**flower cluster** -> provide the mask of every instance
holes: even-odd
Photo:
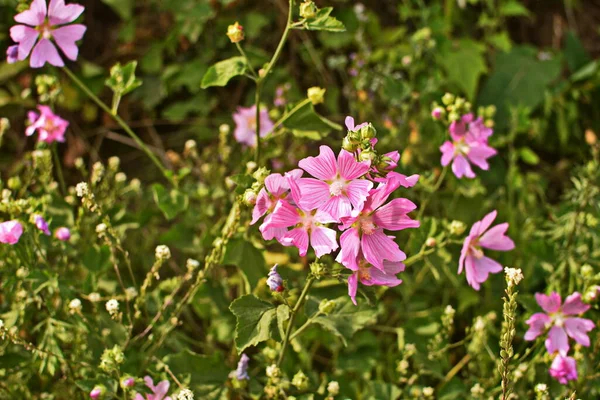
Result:
[[[398,159],[396,151],[379,157],[374,149],[376,143],[374,127],[366,123],[355,126],[352,118],[348,117],[346,121],[349,130],[344,147],[337,157],[329,146],[321,146],[319,156],[300,159],[299,168],[283,174],[272,174],[266,177],[265,186],[258,194],[253,212],[253,224],[266,214],[260,230],[265,240],[275,239],[285,246],[294,246],[298,248],[300,256],[306,256],[309,247],[313,248],[317,258],[340,249],[336,260],[352,272],[348,280],[350,296],[355,304],[358,282],[367,285],[397,286],[402,281],[395,276],[404,269],[402,262],[406,257],[394,240],[384,231],[396,231],[419,227],[419,222],[411,219],[407,214],[416,209],[416,205],[407,199],[399,198],[386,202],[392,193],[401,186],[410,188],[418,181],[418,175],[407,177],[392,170],[396,167]]]
[[[579,344],[586,347],[590,347],[590,340],[587,333],[596,327],[594,322],[588,319],[576,317],[590,309],[590,305],[584,304],[581,299],[581,294],[577,292],[567,296],[563,304],[561,297],[558,293],[554,292],[549,295],[535,293],[536,300],[544,312],[534,314],[525,322],[530,326],[525,335],[525,340],[531,341],[547,332],[545,343],[548,353],[556,355],[549,371],[551,376],[556,379],[562,384],[566,384],[570,380],[577,380],[577,372],[575,359],[567,355],[570,348],[569,337]]]

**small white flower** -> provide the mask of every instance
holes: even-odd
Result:
[[[186,141],[184,147],[184,151],[189,152],[197,148],[197,145],[196,141],[190,139]]]
[[[455,310],[451,305],[447,305],[444,311],[445,314],[449,316],[454,316],[455,314]]]
[[[163,261],[168,260],[171,256],[170,248],[165,245],[160,245],[156,247],[155,251],[155,255],[156,259]]]
[[[135,298],[138,294],[138,292],[136,288],[134,287],[127,287],[125,291],[127,299],[131,299]]]
[[[176,398],[176,400],[193,400],[194,398],[193,392],[191,390],[183,388],[178,394]]]
[[[473,326],[473,329],[478,332],[482,332],[485,328],[485,322],[483,318],[481,317],[477,317]]]
[[[535,386],[535,392],[541,394],[546,394],[548,390],[548,389],[547,385],[543,383],[540,383]]]
[[[484,388],[478,383],[476,383],[470,390],[472,395],[475,396],[480,396],[484,394],[485,392]]]
[[[119,157],[115,156],[113,156],[108,159],[108,167],[114,170],[118,169],[120,165],[120,161]]]
[[[119,310],[119,302],[115,299],[110,299],[110,300],[106,302],[105,306],[107,311],[113,316],[117,314]]]
[[[135,191],[139,191],[141,187],[141,182],[139,179],[135,178],[130,181],[130,185],[131,189]]]
[[[221,124],[219,128],[219,132],[224,135],[228,134],[230,131],[230,126],[226,124]]]
[[[187,259],[186,264],[187,269],[189,270],[193,270],[199,267],[200,265],[199,261],[198,261],[194,259]]]
[[[97,234],[101,235],[105,233],[107,229],[107,225],[105,223],[101,223],[97,225],[95,229]]]
[[[69,309],[71,313],[78,313],[81,311],[82,305],[81,300],[77,298],[75,298],[71,300],[69,304]]]
[[[125,182],[127,180],[127,176],[125,173],[121,172],[120,172],[115,175],[115,181],[119,183]]]
[[[82,182],[80,183],[78,183],[76,187],[76,192],[78,197],[83,197],[89,194],[89,188],[87,184],[88,183]]]
[[[327,388],[328,394],[331,396],[335,396],[339,394],[340,386],[339,388],[339,383],[336,381],[332,381],[328,383]]]
[[[102,299],[101,298],[100,294],[96,292],[93,292],[88,295],[88,300],[91,302],[98,302]]]
[[[524,277],[522,273],[521,269],[520,269],[505,267],[504,272],[505,270],[506,279],[508,286],[515,286],[519,284]]]
[[[427,387],[423,388],[423,395],[426,397],[432,397],[434,393],[434,389],[431,387]]]
[[[4,329],[4,323],[2,319],[0,319],[0,329]]]

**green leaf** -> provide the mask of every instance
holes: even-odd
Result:
[[[152,185],[153,199],[168,220],[171,220],[188,207],[188,196],[175,189],[169,191],[159,183]]]
[[[509,17],[513,17],[522,16],[529,17],[531,14],[529,10],[523,5],[517,1],[514,0],[503,3],[499,9],[501,15]]]
[[[110,248],[107,246],[95,247],[97,246],[88,247],[83,255],[82,260],[84,267],[91,271],[96,272],[101,272],[109,266],[110,262]]]
[[[293,131],[294,135],[300,137],[315,137],[314,132],[325,135],[329,133],[332,130],[342,131],[341,126],[323,117],[316,112],[312,103],[306,101],[306,103],[283,121],[283,126]]]
[[[236,76],[243,75],[246,71],[246,63],[244,58],[240,56],[236,57],[233,57],[229,59],[218,62],[209,68],[205,74],[202,80],[201,86],[203,89],[214,86],[225,86],[229,81],[231,79]]]
[[[184,350],[178,353],[166,356],[163,360],[169,367],[175,375],[185,380],[190,382],[190,388],[197,395],[203,395],[212,391],[217,387],[224,385],[228,378],[229,371],[223,359],[223,354],[219,352],[209,355],[201,355],[194,353],[189,350]]]
[[[262,252],[255,247],[251,242],[240,238],[241,239],[233,239],[229,241],[226,247],[223,264],[228,265],[236,265],[244,275],[249,285],[251,290],[255,288],[260,279],[266,276],[267,271],[265,267],[265,260]]]
[[[309,19],[305,21],[303,25],[305,29],[310,30],[318,30],[334,32],[342,32],[347,31],[343,23],[335,18],[330,16],[331,12],[333,11],[333,7],[326,7],[319,10],[314,18]]]
[[[277,307],[277,325],[280,337],[283,338],[285,337],[285,329],[284,322],[289,320],[290,314],[290,307],[284,304],[282,304]]]
[[[478,83],[480,76],[487,71],[485,60],[483,56],[485,49],[483,45],[469,39],[464,39],[456,43],[448,43],[441,47],[439,55],[439,62],[446,70],[449,81],[453,83],[463,90],[469,100],[473,100],[475,96]]]
[[[566,34],[565,40],[564,51],[565,59],[570,71],[574,72],[578,70],[582,67],[590,62],[591,60],[583,45],[579,39],[574,32],[571,31]]]
[[[135,71],[137,67],[137,61],[132,61],[123,66],[119,63],[115,64],[110,71],[110,76],[105,83],[114,93],[121,96],[131,92],[132,91],[142,85],[142,81],[140,79],[136,78]]]
[[[540,161],[539,157],[531,148],[527,147],[523,147],[519,149],[519,154],[522,160],[526,163],[532,165],[537,165]]]
[[[119,16],[122,20],[127,20],[131,19],[132,15],[133,7],[134,3],[133,0],[102,0],[102,2],[106,4],[112,8]]]
[[[497,49],[507,52],[512,48],[512,42],[509,35],[507,31],[503,31],[492,35],[487,38],[488,42]]]
[[[347,341],[351,339],[354,333],[367,326],[376,322],[377,318],[377,311],[371,307],[362,304],[355,306],[348,297],[344,296],[335,300],[336,304],[335,310],[328,315],[322,315],[314,319],[314,323],[317,323],[327,330],[339,337],[345,346],[347,346]],[[311,308],[316,312],[315,304],[318,309],[318,304],[315,299],[310,298],[310,305],[307,305],[307,313]]]
[[[571,81],[576,82],[589,79],[597,74],[600,66],[600,62],[597,60],[595,60],[589,63],[588,63],[575,72],[571,77]]]
[[[232,302],[229,308],[236,318],[237,322],[236,326],[235,341],[236,347],[239,353],[240,353],[250,346],[254,346],[263,341],[270,339],[274,330],[274,323],[277,317],[277,308],[272,304],[262,301],[253,295],[247,295],[239,298]]]

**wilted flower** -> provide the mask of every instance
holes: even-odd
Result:
[[[17,243],[19,239],[23,232],[22,226],[20,222],[16,220],[10,220],[12,221],[7,221],[0,223],[0,243],[8,244],[13,245]]]
[[[250,378],[248,374],[248,370],[249,358],[246,354],[242,354],[239,361],[237,365],[237,369],[235,371],[235,376],[237,380],[249,380]]]
[[[236,124],[234,135],[235,139],[240,143],[252,147],[256,147],[256,131],[257,127],[256,114],[256,105],[248,108],[238,107],[237,112],[233,114],[233,118]],[[269,117],[268,110],[262,106],[260,113],[260,136],[265,137],[272,129],[274,125]]]
[[[12,64],[18,61],[18,45],[13,45],[8,47],[6,53],[7,57],[6,61],[8,64]]]
[[[41,112],[39,114],[33,111],[28,112],[28,118],[31,125],[27,127],[25,132],[27,136],[32,136],[37,130],[38,134],[38,140],[41,142],[51,143],[56,142],[65,142],[65,137],[64,136],[67,128],[70,123],[52,112],[51,107],[40,105],[36,108]]]
[[[69,229],[65,227],[61,227],[57,229],[54,234],[57,239],[63,241],[67,241],[71,238],[71,234]]]
[[[283,280],[277,271],[277,264],[275,264],[271,269],[269,273],[268,272],[267,284],[269,287],[271,291],[282,292],[284,289],[283,284]]]
[[[576,362],[574,358],[565,356],[558,354],[554,359],[549,370],[550,375],[560,383],[565,385],[571,380],[577,380],[578,378]]]
[[[46,235],[50,236],[50,232],[48,224],[46,220],[40,215],[34,215],[34,220],[36,227]]]
[[[65,5],[64,0],[51,0],[48,8],[45,0],[34,0],[29,9],[15,16],[15,21],[26,25],[15,25],[10,30],[11,38],[18,43],[18,60],[25,60],[31,52],[30,65],[33,69],[41,67],[47,62],[58,67],[65,66],[63,61],[51,39],[56,43],[68,59],[75,61],[78,55],[78,48],[75,42],[81,40],[86,30],[86,26],[79,24],[66,25],[77,19],[84,12],[84,7],[77,4]]]

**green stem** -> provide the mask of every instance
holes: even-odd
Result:
[[[277,48],[271,60],[267,66],[262,74],[262,79],[266,78],[276,62],[280,56],[292,26],[293,8],[293,0],[289,0],[289,4],[288,17],[285,29],[283,33]]]
[[[322,313],[319,311],[312,316],[299,328],[292,334],[289,340],[291,341],[295,338],[313,323],[315,319],[321,315]]]
[[[273,128],[269,131],[267,135],[265,135],[267,139],[271,137],[270,135],[284,123],[294,114],[297,112],[308,103],[311,103],[310,99],[306,98],[308,99],[306,99],[299,103],[292,109],[283,116],[274,124]]]
[[[294,323],[295,316],[302,305],[304,300],[308,293],[310,288],[314,281],[314,277],[309,276],[304,287],[302,292],[295,306],[291,312],[282,347],[281,352],[279,358],[277,362],[277,366],[280,366],[284,358],[287,348],[289,344],[291,333]]]
[[[79,88],[104,111],[107,112],[136,143],[146,154],[159,169],[164,176],[170,183],[175,184],[170,172],[163,165],[156,156],[136,134],[132,130],[124,120],[120,118],[118,114],[112,112],[112,110],[101,100],[67,67],[63,67],[64,71]]]
[[[256,108],[255,127],[256,142],[255,159],[255,163],[259,166],[260,158],[260,126],[261,128],[260,121],[260,104],[262,85],[262,81],[259,77],[256,82],[255,103]]]
[[[421,206],[418,214],[417,218],[419,221],[424,214],[424,213],[431,199],[440,187],[444,180],[447,173],[448,167],[444,167],[433,188],[426,199],[423,202]]]
[[[235,42],[236,46],[241,55],[243,56],[249,69],[251,73],[254,78],[258,77],[257,73],[256,72],[252,66],[249,59],[246,54],[239,42]]]
[[[52,148],[52,152],[54,160],[55,167],[61,189],[62,194],[65,195],[67,194],[67,191],[63,173],[62,170],[62,165],[61,165],[56,143],[51,146]]]

